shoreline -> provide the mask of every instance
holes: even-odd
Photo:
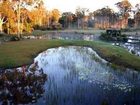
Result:
[[[61,46],[80,46],[89,47],[91,48],[99,54],[99,56],[106,60],[110,63],[127,68],[133,69],[139,71],[140,69],[139,61],[140,63],[140,57],[138,57],[129,53],[129,52],[124,49],[117,46],[113,46],[107,43],[99,41],[84,41],[76,40],[78,41],[60,40],[48,40],[42,39],[44,40],[26,40],[15,42],[7,42],[1,45],[0,50],[0,68],[3,69],[8,69],[13,68],[20,67],[24,65],[31,65],[29,64],[33,63],[33,59],[40,53],[50,48],[60,47]]]

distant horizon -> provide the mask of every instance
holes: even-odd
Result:
[[[45,6],[48,10],[57,9],[62,13],[63,12],[72,12],[74,13],[76,8],[79,7],[83,8],[87,8],[91,11],[95,11],[96,10],[107,6],[111,8],[115,11],[118,11],[117,6],[116,8],[115,3],[122,1],[123,0],[110,0],[112,1],[108,0],[99,0],[95,1],[91,0],[81,0],[83,1],[79,0],[45,0]],[[138,3],[140,3],[140,0],[129,0],[133,7]]]

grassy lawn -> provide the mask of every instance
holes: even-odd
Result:
[[[68,29],[64,30],[56,30],[58,31],[54,30],[50,31],[52,30],[49,31],[49,30],[44,31],[40,30],[34,30],[32,33],[32,35],[36,35],[34,36],[39,35],[45,35],[52,32],[74,32],[78,33],[82,34],[80,33],[89,34],[99,34],[103,32],[105,32],[105,30],[93,29],[84,29],[86,30],[80,29]]]
[[[122,48],[115,46],[111,46],[113,45],[104,42],[96,41],[90,42],[92,41],[74,41],[56,40],[47,40],[43,39],[41,40],[26,40],[15,42],[10,42],[4,43],[1,45],[0,46],[0,68],[8,68],[20,66],[31,63],[33,62],[33,58],[39,53],[48,49],[49,48],[61,46],[67,46],[71,45],[80,46],[87,46],[92,48],[102,57],[108,61],[113,63],[119,65],[126,67],[133,68],[137,70],[140,70],[140,57],[138,57],[129,53],[125,50]]]

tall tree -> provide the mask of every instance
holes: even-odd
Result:
[[[135,8],[137,9],[134,11],[134,17],[135,25],[136,29],[138,27],[140,27],[140,4],[136,4]]]
[[[3,17],[1,12],[0,14],[0,33],[4,32],[3,31],[3,26],[6,22],[4,15]]]
[[[132,7],[131,3],[127,0],[123,0],[123,1],[116,3],[116,4],[119,9],[120,13],[120,16],[123,20],[124,18],[124,23],[121,24],[124,24],[124,27],[127,27],[128,23],[129,12],[130,12]],[[122,26],[122,28],[123,28],[123,27]]]
[[[66,12],[62,13],[61,20],[61,24],[64,26],[62,27],[69,28],[70,28],[71,25],[73,20],[73,13],[69,12]],[[63,21],[63,22],[62,23],[62,21]]]
[[[31,32],[32,28],[36,25],[45,27],[48,26],[53,23],[57,23],[59,19],[60,15],[60,14],[59,10],[55,9],[50,12],[49,10],[48,12],[44,6],[44,0],[0,0],[0,31],[3,31],[9,34],[17,34],[19,38],[23,32]]]
[[[60,11],[57,9],[53,9],[51,12],[52,17],[51,15],[52,20],[52,24],[54,22],[58,23],[60,16]]]
[[[100,28],[108,28],[112,26],[110,25],[114,23],[115,12],[114,14],[114,12],[111,8],[107,7],[104,7],[104,8],[96,10],[95,12],[94,10],[94,17],[95,23],[95,27]]]
[[[5,30],[9,35],[13,30],[17,30],[15,28],[15,25],[13,24],[16,20],[16,18],[14,10],[12,6],[13,5],[9,0],[5,0],[0,4],[0,8],[1,12],[0,13],[1,13],[1,17],[5,18],[3,19],[6,20],[5,24],[6,30]]]
[[[47,13],[46,9],[45,9],[44,5],[39,5],[38,7],[32,10],[32,12],[33,18],[32,16],[34,23],[32,24],[36,25],[41,26],[43,25],[43,19],[46,17]]]
[[[43,0],[17,0],[15,1],[13,0],[14,4],[14,10],[16,11],[17,15],[17,27],[18,29],[17,34],[19,38],[20,36],[20,34],[22,33],[21,26],[21,22],[22,24],[21,19],[22,21],[21,16],[21,9],[33,9],[37,7],[38,7],[43,4]]]
[[[84,19],[85,15],[89,12],[89,9],[85,8],[82,8],[78,7],[75,12],[76,15],[78,19],[77,24],[78,26],[77,27],[79,28],[81,22],[81,24],[84,29],[83,22],[84,24]]]

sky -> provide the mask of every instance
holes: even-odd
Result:
[[[48,10],[50,10],[55,9],[55,8],[60,10],[60,12],[72,12],[74,13],[76,8],[78,7],[87,8],[91,11],[94,11],[103,7],[108,6],[112,8],[116,11],[118,10],[114,4],[120,1],[123,1],[121,0],[45,0],[45,5]],[[133,7],[136,3],[140,3],[140,0],[129,0]]]

